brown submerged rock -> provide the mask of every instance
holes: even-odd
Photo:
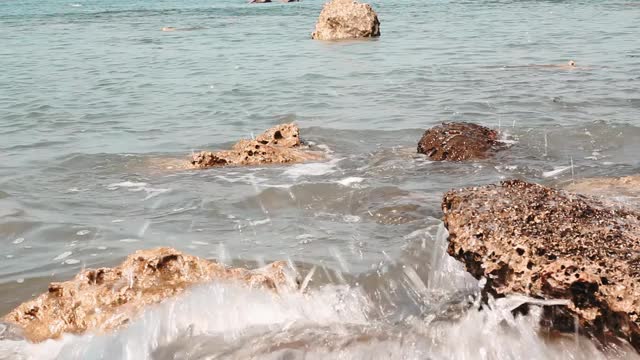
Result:
[[[312,34],[312,39],[323,40],[340,40],[376,37],[380,36],[380,23],[376,13],[369,4],[361,3],[354,0],[332,0],[325,4],[317,22],[315,30]]]
[[[500,149],[501,145],[498,139],[498,132],[494,130],[472,123],[462,122],[454,122],[452,123],[444,123],[431,128],[426,131],[420,140],[418,144],[417,152],[428,156],[431,160],[440,161],[459,161],[481,159],[487,158],[495,151]]]
[[[198,168],[204,168],[216,166],[224,166],[228,165],[243,166],[282,163],[293,163],[322,158],[316,153],[302,150],[299,134],[299,128],[293,124],[283,124],[270,129],[252,140],[241,140],[233,146],[231,150],[226,150],[213,152],[205,151],[194,154],[191,161],[192,166]]]
[[[80,334],[90,330],[100,332],[114,329],[126,324],[142,311],[145,306],[157,303],[181,293],[191,286],[215,280],[228,281],[239,281],[249,286],[262,287],[275,290],[295,287],[295,280],[288,274],[285,262],[275,262],[261,269],[251,270],[239,268],[229,268],[214,262],[185,254],[170,248],[159,248],[138,251],[127,257],[125,261],[117,267],[84,270],[71,281],[59,283],[51,283],[47,292],[30,301],[21,304],[4,317],[3,321],[20,326],[27,339],[36,342],[58,337],[64,333]]]
[[[512,179],[501,184],[451,191],[443,199],[444,222],[449,231],[449,254],[465,264],[467,271],[477,278],[487,278],[486,290],[496,295],[521,294],[538,298],[569,300],[569,305],[560,309],[546,309],[545,313],[555,329],[572,331],[576,317],[582,330],[597,337],[619,336],[630,342],[636,349],[640,348],[640,213],[624,208],[607,206],[597,199]]]
[[[605,201],[617,202],[621,202],[629,206],[640,208],[640,175],[629,176],[614,178],[597,178],[576,180],[571,183],[566,185],[565,189],[573,192],[600,197]]]

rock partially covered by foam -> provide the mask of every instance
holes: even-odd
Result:
[[[315,30],[312,34],[312,39],[323,40],[340,40],[376,37],[380,36],[380,23],[376,13],[369,4],[361,3],[354,0],[332,0],[325,4],[317,22]]]
[[[270,164],[296,163],[319,158],[318,154],[307,151],[301,147],[301,143],[299,133],[299,128],[294,124],[283,124],[269,129],[254,139],[250,140],[241,140],[233,146],[231,150],[225,150],[213,152],[208,151],[204,151],[194,154],[191,161],[192,166],[198,168],[203,168],[228,165],[243,166]]]
[[[496,131],[476,124],[464,122],[454,122],[452,123],[444,123],[431,128],[426,131],[420,140],[418,144],[417,152],[428,156],[431,160],[440,161],[459,161],[481,159],[487,158],[502,147],[498,139],[498,134]]]
[[[26,338],[35,342],[58,337],[65,333],[81,334],[88,331],[101,332],[115,329],[126,324],[140,313],[146,307],[182,293],[189,287],[211,281],[238,281],[252,287],[262,287],[275,290],[295,288],[295,277],[288,273],[285,262],[275,262],[263,268],[252,270],[232,268],[204,259],[188,255],[171,248],[159,248],[138,251],[127,257],[125,261],[117,267],[84,270],[71,281],[50,284],[47,292],[30,301],[21,304],[4,317],[3,321],[21,327]]]
[[[496,295],[521,294],[537,298],[569,300],[566,307],[545,309],[547,318],[557,330],[574,331],[574,317],[578,320],[581,329],[598,337],[619,336],[629,341],[637,350],[640,345],[640,213],[623,207],[612,207],[592,198],[539,185],[514,180],[495,185],[463,189],[446,193],[442,204],[445,225],[449,231],[448,253],[463,263],[473,276],[486,279],[486,290]]]

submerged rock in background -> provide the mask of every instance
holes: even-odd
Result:
[[[259,269],[253,270],[238,268],[228,268],[223,265],[204,259],[188,255],[171,248],[158,248],[138,251],[128,257],[123,263],[116,267],[84,270],[71,281],[59,283],[51,283],[47,292],[34,299],[20,305],[4,317],[4,321],[21,327],[26,338],[35,342],[58,337],[64,333],[80,334],[89,331],[104,331],[114,329],[126,324],[143,310],[145,306],[156,303],[184,292],[188,287],[214,280],[243,282],[248,286],[264,287],[270,289],[295,289],[295,278],[287,274],[286,262],[276,262]]]
[[[574,331],[574,317],[578,319],[581,329],[598,337],[619,336],[630,342],[636,349],[640,348],[640,213],[626,209],[607,206],[596,199],[517,180],[494,185],[464,189],[447,193],[443,199],[444,222],[449,231],[449,254],[464,263],[466,268],[475,278],[486,278],[486,290],[499,296],[518,294],[547,299],[566,299],[571,301],[566,308],[548,310],[546,315],[556,330]]]
[[[640,208],[640,175],[629,176],[614,178],[597,178],[576,180],[565,186],[567,190],[583,194],[601,197],[605,201],[614,201],[638,208]]]
[[[369,4],[359,3],[354,0],[332,0],[325,4],[318,19],[315,30],[312,34],[312,39],[323,40],[338,40],[375,37],[380,36],[380,23],[376,13]]]
[[[233,146],[231,150],[226,150],[214,152],[204,151],[194,154],[191,161],[192,166],[198,168],[204,168],[216,166],[234,165],[238,166],[243,165],[254,165],[278,163],[295,163],[310,160],[316,160],[322,158],[316,153],[302,150],[299,135],[299,128],[293,124],[283,124],[270,129],[252,140],[241,140]]]
[[[452,123],[444,123],[431,128],[427,130],[419,141],[417,151],[428,156],[431,160],[440,161],[446,160],[451,161],[461,161],[487,158],[495,151],[501,148],[501,144],[498,140],[498,132],[494,130],[472,123],[462,122],[454,122]]]

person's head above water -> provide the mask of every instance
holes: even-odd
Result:
[[[174,27],[163,27],[162,30],[163,31],[167,32],[168,31],[174,31],[177,29]]]
[[[575,67],[576,65],[575,61],[574,60],[570,60],[568,63],[569,66],[571,67]]]

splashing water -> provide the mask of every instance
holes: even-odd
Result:
[[[373,287],[355,283],[348,278],[340,285],[329,283],[312,285],[319,273],[315,266],[303,278],[305,292],[296,291],[277,294],[268,290],[250,289],[235,283],[214,283],[192,289],[188,294],[149,308],[127,327],[109,334],[66,335],[62,339],[33,344],[25,342],[8,327],[0,323],[0,359],[207,359],[220,358],[295,359],[547,359],[636,359],[640,357],[627,345],[608,345],[604,350],[589,339],[576,335],[550,335],[539,328],[542,306],[564,306],[565,301],[543,301],[520,296],[490,300],[482,305],[478,296],[479,284],[445,253],[447,233],[441,224],[434,239],[434,253],[431,266],[425,276],[424,269],[401,263],[392,264],[401,271],[389,270],[373,277],[377,279]],[[382,291],[395,310],[384,312],[376,311],[380,305],[374,293]],[[526,302],[531,308],[527,316],[514,316],[512,311]],[[417,306],[414,312],[404,304],[408,301]]]

